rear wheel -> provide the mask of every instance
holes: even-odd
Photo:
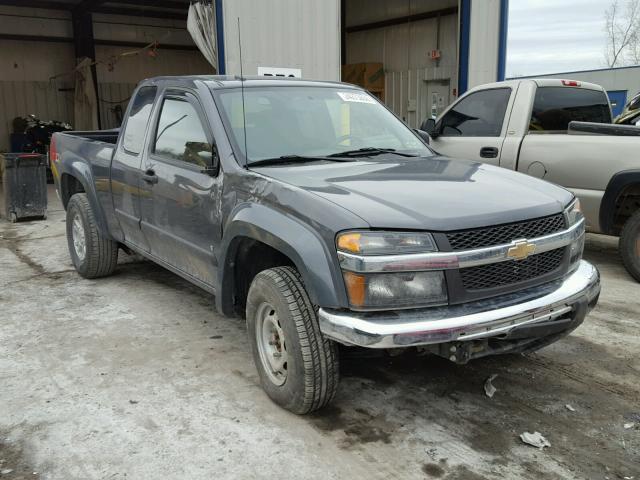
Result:
[[[323,337],[319,329],[316,311],[311,303],[298,272],[290,267],[277,267],[259,272],[252,282],[248,295],[246,308],[248,333],[254,359],[263,388],[270,398],[280,406],[297,414],[305,414],[321,408],[329,403],[335,396],[339,381],[339,365],[337,344]]]
[[[621,233],[619,244],[619,249],[622,260],[625,267],[631,276],[636,280],[640,282],[640,211],[638,211],[627,220]]]
[[[98,228],[94,213],[84,192],[72,195],[67,206],[66,227],[69,252],[74,266],[80,275],[86,278],[96,278],[110,275],[116,268],[118,256],[118,244],[102,235]]]

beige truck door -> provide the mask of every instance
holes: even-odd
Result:
[[[502,146],[506,132],[505,115],[510,110],[512,91],[511,87],[500,87],[475,91],[463,97],[446,112],[437,122],[431,144],[438,153],[455,158],[474,160],[499,165]]]
[[[629,158],[629,153],[634,151],[633,144],[637,144],[637,137],[615,137],[603,135],[571,135],[567,133],[569,121],[582,120],[606,123],[612,121],[606,94],[600,89],[561,86],[542,86],[537,88],[527,130],[521,145],[517,165],[518,171],[555,183],[569,189],[580,198],[587,221],[587,229],[599,232],[598,212],[604,192],[619,159]]]

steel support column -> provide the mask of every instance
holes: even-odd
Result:
[[[86,57],[95,62],[96,58],[92,14],[88,10],[84,9],[76,9],[72,11],[73,39],[75,54],[77,63],[79,59]],[[98,127],[101,129],[99,96],[98,89],[97,70],[94,63],[91,68],[96,97],[96,102],[98,118]]]

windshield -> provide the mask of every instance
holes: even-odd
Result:
[[[242,94],[240,89],[223,90],[219,94],[221,112],[237,148],[247,159],[247,163],[284,156],[325,156],[362,148],[373,148],[390,149],[422,156],[431,156],[431,152],[410,129],[370,95],[362,91],[345,88],[281,86],[275,87],[245,87],[244,96],[246,119],[243,119]],[[245,150],[244,124],[246,120],[246,146],[248,154]]]

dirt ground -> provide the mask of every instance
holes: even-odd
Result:
[[[374,357],[353,353],[342,357],[343,382],[334,405],[310,417],[297,417],[278,408],[263,394],[250,356],[244,322],[215,314],[210,296],[160,267],[122,255],[116,275],[96,281],[83,280],[71,269],[64,230],[64,211],[52,195],[49,220],[12,224],[0,219],[0,479],[221,479],[436,478],[450,480],[515,479],[640,479],[640,285],[631,280],[619,262],[615,238],[589,236],[585,255],[601,269],[603,290],[598,307],[572,335],[533,355],[489,358],[460,367],[436,357]],[[520,432],[541,432],[552,445],[541,451],[520,442]],[[494,373],[497,391],[492,399],[485,396],[483,384]]]

